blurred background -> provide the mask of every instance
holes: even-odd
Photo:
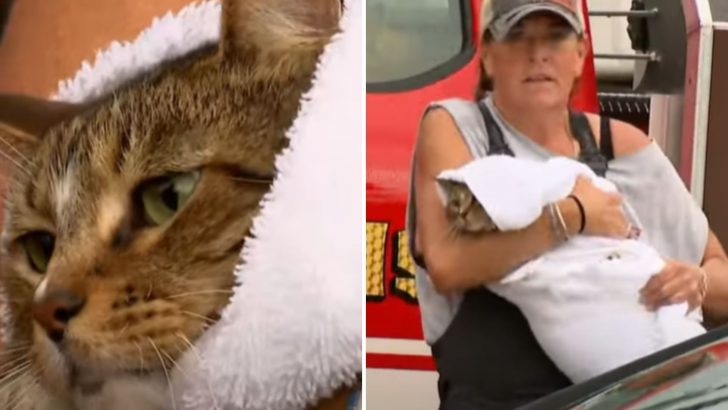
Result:
[[[106,48],[112,41],[131,41],[158,16],[162,16],[169,11],[176,12],[193,0],[120,0],[108,1],[86,0],[0,0],[0,93],[19,93],[45,98],[55,91],[59,81],[72,76],[85,60],[93,61],[98,50]]]

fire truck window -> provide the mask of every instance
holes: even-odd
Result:
[[[366,0],[367,80],[369,84],[404,80],[436,68],[461,53],[464,47],[463,14],[461,10],[461,0]]]

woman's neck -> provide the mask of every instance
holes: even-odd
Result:
[[[515,107],[505,101],[497,95],[493,93],[493,101],[502,117],[516,130],[536,143],[552,150],[561,151],[566,155],[570,155],[572,140],[568,124],[568,107],[549,108],[541,107]]]

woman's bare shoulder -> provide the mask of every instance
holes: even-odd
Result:
[[[641,130],[633,125],[623,121],[615,119],[610,119],[610,123],[612,138],[612,143],[615,157],[625,156],[634,153],[651,144],[653,140]],[[598,144],[601,142],[601,133],[600,126],[601,116],[596,114],[586,113],[588,119]]]
[[[462,165],[472,159],[472,157],[453,118],[449,112],[444,108],[434,107],[425,113],[422,120],[417,141],[417,148],[418,157],[422,158],[424,156],[427,158],[428,168],[432,167],[435,171],[447,168],[454,168]]]

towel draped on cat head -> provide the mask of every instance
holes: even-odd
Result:
[[[132,44],[115,44],[100,54],[93,66],[86,63],[73,79],[62,83],[55,101],[0,95],[0,150],[8,177],[0,263],[0,294],[2,295],[2,347],[6,350],[0,357],[0,400],[17,409],[109,409],[226,408],[225,409],[302,408],[315,405],[338,388],[354,381],[361,362],[360,242],[354,241],[341,251],[350,279],[312,286],[305,272],[321,273],[332,266],[330,261],[296,259],[296,255],[315,255],[329,243],[327,221],[310,215],[289,181],[308,172],[295,163],[316,163],[321,175],[333,174],[327,166],[352,167],[345,162],[306,161],[304,153],[317,151],[333,161],[345,151],[344,159],[359,167],[358,154],[338,142],[311,137],[324,84],[344,67],[331,54],[344,49],[345,35],[340,35],[341,6],[339,0],[225,0],[191,5],[178,14],[157,21]],[[299,238],[294,245],[298,219],[317,223],[320,240]],[[360,191],[360,169],[350,168],[333,178],[351,178],[350,198]],[[360,237],[360,208],[339,212]],[[269,253],[289,245],[289,259]],[[352,119],[360,113],[341,112],[338,117]],[[238,344],[235,351],[226,350],[233,337]],[[328,142],[338,154],[326,156]],[[262,366],[254,358],[273,357]],[[307,358],[290,355],[294,347]],[[224,354],[226,366],[214,366]],[[286,299],[288,310],[276,311]],[[328,212],[335,224],[337,211]],[[264,265],[273,258],[278,266]]]

